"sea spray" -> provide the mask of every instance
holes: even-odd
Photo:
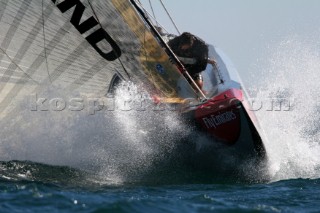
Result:
[[[320,67],[320,55],[319,50],[320,44],[318,39],[308,38],[303,38],[296,36],[284,40],[270,49],[269,57],[265,59],[270,63],[265,67],[260,67],[259,76],[263,81],[257,85],[251,85],[251,92],[257,92],[255,97],[256,101],[260,100],[263,105],[256,113],[263,128],[267,135],[268,140],[265,144],[267,150],[269,161],[269,171],[272,181],[296,178],[320,178],[320,145],[319,136],[320,132],[319,113],[319,87],[320,77],[319,73]],[[271,107],[274,100],[278,102],[284,99],[287,105],[280,108]],[[288,111],[288,103],[290,106]]]
[[[64,91],[57,88],[51,88],[38,95],[38,99],[48,100],[42,105],[34,108],[35,101],[34,96],[28,97],[18,105],[15,116],[8,118],[7,122],[1,122],[1,136],[1,161],[8,161],[13,160],[38,162],[51,165],[68,166],[80,169],[91,174],[90,178],[101,183],[110,183],[133,182],[144,177],[152,169],[154,164],[159,164],[165,167],[165,162],[169,159],[177,144],[190,133],[190,129],[184,125],[177,115],[177,111],[165,106],[160,108],[153,103],[148,95],[140,91],[137,86],[131,83],[125,83],[119,87],[115,95],[96,102],[94,114],[90,113],[84,107],[79,110],[71,110],[66,107],[60,108],[50,104],[50,100],[65,100],[66,103],[70,103],[70,95],[64,94]],[[72,98],[82,99],[87,103],[90,98],[79,94],[73,94]],[[99,104],[106,105],[100,109]],[[127,106],[128,102],[132,106]]]

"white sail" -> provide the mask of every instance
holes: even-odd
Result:
[[[142,82],[144,86],[160,92],[163,97],[179,97],[179,84],[184,85],[186,90],[193,91],[188,83],[180,83],[186,81],[177,69],[170,61],[165,51],[159,44],[142,18],[136,11],[133,5],[127,0],[114,0],[108,1],[92,0],[88,1],[72,0],[9,0],[11,1],[0,1],[0,118],[6,117],[9,113],[14,111],[16,102],[28,96],[39,94],[51,87],[60,89],[67,93],[75,92],[93,94],[97,97],[105,95],[115,74],[126,80],[131,80],[135,82]]]

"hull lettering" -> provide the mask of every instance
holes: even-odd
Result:
[[[202,118],[202,119],[204,123],[208,129],[213,128],[217,129],[216,128],[221,125],[229,122],[236,119],[237,117],[233,111],[229,111],[218,115],[211,115],[210,117],[206,117]]]

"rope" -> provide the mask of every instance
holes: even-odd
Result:
[[[178,28],[170,14],[165,6],[162,1],[163,0],[160,0],[160,2],[162,5],[167,14],[171,21],[177,31],[179,35],[181,34]]]
[[[159,27],[163,30],[168,34],[170,34],[168,30],[162,25],[157,20],[154,16],[156,15],[154,14],[152,15],[151,13],[144,8],[140,1],[141,0],[137,0],[137,3],[139,3],[139,5],[146,15],[150,18],[153,23],[154,26],[158,26]],[[152,10],[152,4],[150,0],[149,1],[150,5],[150,6]],[[154,11],[151,12],[154,13]]]
[[[153,17],[156,21],[155,11],[154,13],[153,7],[151,1],[152,0],[149,0],[149,4],[153,15]]]
[[[155,19],[152,14],[149,13],[146,9],[142,7],[143,10],[146,15],[147,13],[147,16],[151,18],[151,20],[154,24],[154,25],[162,28],[165,32],[169,34],[168,30]]]

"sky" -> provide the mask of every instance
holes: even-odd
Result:
[[[181,32],[189,31],[203,39],[208,43],[215,45],[224,51],[232,60],[239,72],[241,77],[243,78],[250,73],[258,72],[258,70],[253,70],[256,64],[268,57],[269,47],[274,46],[282,42],[291,37],[296,36],[306,39],[311,36],[319,35],[320,40],[320,0],[212,0],[162,0],[175,22]],[[171,32],[177,34],[174,28],[160,3],[160,0],[150,0],[152,4],[157,20]],[[140,0],[146,9],[151,12],[149,0]]]

